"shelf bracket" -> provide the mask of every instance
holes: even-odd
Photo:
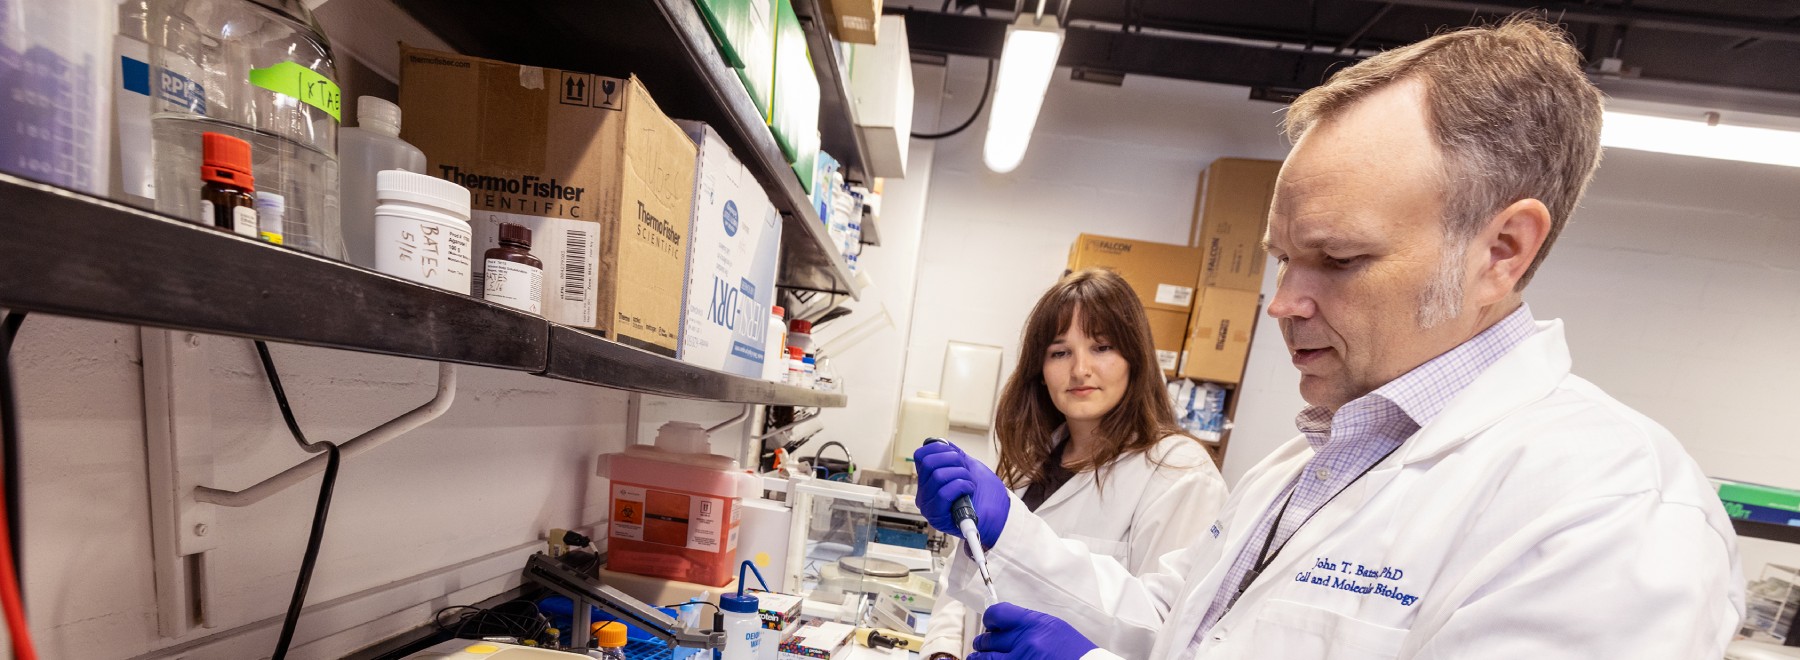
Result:
[[[220,546],[223,535],[216,524],[217,506],[241,507],[254,504],[323,470],[326,456],[317,455],[239,492],[203,486],[215,482],[213,413],[209,401],[209,372],[201,334],[142,327],[140,337],[143,372],[147,474],[150,496],[153,562],[159,633],[164,637],[184,637],[198,629],[214,627],[218,619],[210,609],[214,590],[207,570],[206,553]],[[340,445],[341,459],[358,455],[443,415],[453,403],[457,380],[456,365],[439,363],[436,393],[430,401]]]
[[[432,399],[410,411],[352,439],[339,444],[340,460],[345,460],[366,452],[392,439],[426,424],[448,411],[454,401],[457,382],[456,364],[439,363],[436,393]],[[317,454],[307,460],[247,488],[235,492],[200,485],[194,489],[194,499],[199,502],[232,507],[249,506],[300,482],[324,469],[328,456]]]
[[[212,600],[205,568],[205,553],[219,545],[215,521],[216,508],[196,501],[192,495],[197,484],[212,481],[212,447],[200,439],[211,437],[211,410],[206,385],[208,376],[201,337],[196,333],[140,328],[147,470],[151,522],[153,565],[159,632],[163,637],[180,637],[198,628],[212,628],[214,623],[206,607]]]

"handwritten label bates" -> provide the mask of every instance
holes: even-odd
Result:
[[[1294,582],[1365,595],[1375,595],[1391,599],[1406,607],[1411,607],[1419,600],[1419,596],[1402,591],[1391,583],[1397,583],[1405,577],[1405,570],[1389,566],[1368,566],[1348,561],[1334,561],[1328,557],[1317,557],[1313,566],[1309,569],[1298,572],[1293,578]]]

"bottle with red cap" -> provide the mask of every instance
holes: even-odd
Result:
[[[203,151],[201,202],[201,218],[204,223],[245,236],[254,238],[259,234],[254,181],[251,169],[251,148],[249,143],[241,139],[218,133],[207,132],[202,135]]]
[[[812,323],[806,320],[797,318],[789,321],[787,345],[801,348],[804,353],[814,352],[814,344],[811,337]]]

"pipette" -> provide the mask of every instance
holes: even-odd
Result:
[[[992,603],[999,603],[985,556],[985,552],[980,536],[977,517],[970,496],[964,494],[952,502],[952,518],[959,530],[984,582]],[[949,444],[947,440],[940,438],[928,438],[924,444],[942,443]]]

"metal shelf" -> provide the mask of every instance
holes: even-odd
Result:
[[[688,364],[608,340],[580,329],[552,323],[550,327],[550,361],[543,375],[556,379],[636,392],[681,398],[740,403],[760,403],[806,407],[843,407],[847,401],[845,395],[821,392],[734,375]]]
[[[820,127],[822,148],[842,164],[846,181],[865,183],[869,181],[865,156],[866,150],[861,132],[857,128],[857,121],[848,81],[848,73],[840,58],[839,41],[832,35],[827,14],[823,11],[822,0],[792,0],[794,9],[807,35],[809,50],[821,90]]]
[[[1737,519],[1733,519],[1732,524],[1735,531],[1740,536],[1764,539],[1787,543],[1800,544],[1800,527]]]
[[[799,181],[735,71],[724,61],[694,0],[550,0],[516,3],[498,3],[485,0],[396,0],[402,8],[462,53],[523,64],[619,76],[633,73],[643,81],[662,110],[673,117],[698,120],[711,124],[767,191],[772,202],[784,215],[783,256],[776,283],[787,287],[859,295],[854,280]]]
[[[10,176],[0,175],[0,214],[7,230],[0,232],[0,306],[68,316],[516,370],[540,371],[547,361],[547,334],[544,321],[485,301],[432,288],[286,248]]]
[[[0,307],[58,315],[529,372],[557,379],[680,398],[788,406],[841,407],[847,400],[843,394],[828,394],[729,375],[630,347],[492,303],[43,184],[0,173],[0,262]]]

